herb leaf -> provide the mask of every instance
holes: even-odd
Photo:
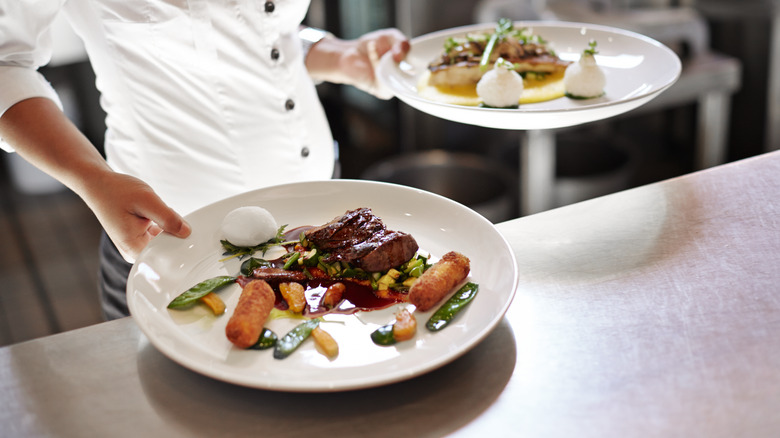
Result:
[[[590,40],[588,49],[583,50],[583,55],[590,55],[592,56],[597,54],[599,52],[596,50],[597,42],[594,40]]]

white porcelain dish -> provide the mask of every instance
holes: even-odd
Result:
[[[371,387],[403,380],[425,373],[456,359],[484,339],[502,319],[514,295],[518,277],[516,262],[509,245],[490,222],[467,207],[435,194],[403,186],[367,181],[334,180],[281,185],[250,192],[215,203],[190,214],[187,218],[194,231],[186,240],[164,235],[157,236],[140,255],[130,274],[127,291],[130,313],[150,342],[167,357],[187,368],[219,380],[250,387],[291,392],[327,392]],[[166,305],[180,293],[201,281],[219,275],[236,275],[240,268],[240,260],[223,261],[218,227],[223,217],[234,208],[255,204],[269,210],[279,223],[291,227],[322,224],[354,208],[369,207],[392,229],[412,233],[422,249],[437,257],[451,250],[462,252],[472,260],[469,280],[480,284],[479,294],[454,323],[437,333],[431,333],[423,325],[432,311],[417,313],[418,331],[413,340],[387,347],[376,346],[370,339],[370,332],[392,321],[396,307],[351,315],[328,315],[323,326],[339,342],[340,354],[332,361],[318,352],[310,339],[285,360],[273,359],[271,350],[260,351],[236,349],[225,337],[224,328],[240,294],[240,286],[232,285],[219,293],[227,305],[226,314],[216,318],[202,305],[186,310],[169,310]],[[275,318],[266,325],[280,336],[301,321]]]
[[[521,130],[558,128],[577,125],[607,118],[635,109],[659,95],[677,80],[681,71],[681,62],[675,53],[659,42],[634,32],[592,24],[560,22],[529,21],[515,23],[516,28],[527,27],[545,39],[561,58],[568,61],[577,61],[590,40],[596,40],[598,53],[596,57],[606,76],[605,95],[597,99],[578,100],[565,97],[545,102],[521,105],[518,109],[497,109],[464,106],[442,103],[426,99],[418,95],[417,86],[420,76],[427,70],[427,66],[441,53],[444,41],[449,38],[463,36],[470,32],[493,29],[494,24],[480,24],[460,27],[436,32],[412,39],[410,52],[404,61],[396,64],[389,55],[382,57],[378,67],[378,80],[400,100],[421,111],[447,120],[491,128]]]

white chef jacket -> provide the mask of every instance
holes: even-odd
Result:
[[[280,183],[330,178],[333,172],[334,151],[331,133],[313,84],[304,67],[302,49],[296,32],[310,4],[304,0],[0,0],[0,115],[19,100],[39,96],[57,99],[49,84],[35,71],[51,57],[50,24],[62,9],[84,43],[97,78],[96,83],[107,118],[105,150],[111,168],[143,179],[172,207],[183,215],[214,201],[252,189]]]

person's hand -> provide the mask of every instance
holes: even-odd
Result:
[[[153,237],[164,231],[179,237],[187,237],[191,230],[183,218],[165,204],[148,185],[136,178],[113,171],[91,143],[49,98],[36,97],[23,100],[12,106],[0,118],[0,136],[28,161],[65,184],[87,203],[125,259],[132,263]]]
[[[398,29],[391,28],[374,31],[366,34],[355,40],[341,40],[334,38],[326,38],[313,46],[305,62],[310,73],[315,79],[352,85],[382,99],[389,99],[393,97],[391,93],[380,85],[376,79],[376,70],[380,58],[389,52],[396,63],[404,59],[410,48],[409,41]]]
[[[186,237],[191,233],[191,228],[182,217],[164,203],[154,191],[146,183],[132,176],[109,171],[91,189],[87,201],[107,233],[122,255],[128,262],[133,263],[139,254],[144,249],[151,239],[163,231],[182,238]]]
[[[385,53],[390,52],[394,61],[399,62],[404,59],[410,48],[408,40],[398,29],[383,29],[365,34],[357,40],[357,47],[353,50],[345,52],[341,59],[341,69],[351,75],[354,85],[382,99],[389,99],[394,96],[381,86],[376,79],[376,71],[379,60]]]

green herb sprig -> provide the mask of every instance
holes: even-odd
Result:
[[[496,44],[504,38],[508,33],[514,29],[513,23],[510,19],[504,18],[500,18],[496,24],[495,31],[491,36],[486,45],[480,61],[480,69],[483,71],[487,70],[490,62],[490,56]]]
[[[596,50],[597,42],[594,40],[590,40],[589,44],[589,48],[583,50],[583,55],[588,55],[593,56],[597,54],[599,52]]]

